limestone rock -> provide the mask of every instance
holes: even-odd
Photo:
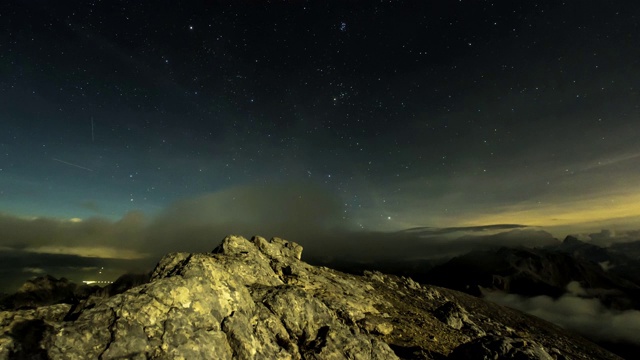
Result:
[[[46,350],[40,345],[46,331],[52,327],[52,324],[62,321],[65,315],[69,312],[71,305],[65,304],[58,304],[56,305],[40,307],[35,309],[12,311],[0,311],[0,359],[14,359],[31,358],[36,359],[41,358],[46,354]]]
[[[239,236],[229,236],[211,253],[171,253],[162,258],[152,273],[150,281],[110,297],[89,297],[76,306],[60,305],[38,308],[29,312],[1,312],[0,359],[15,358],[16,354],[36,358],[61,359],[409,359],[460,358],[471,351],[496,356],[527,355],[526,359],[547,359],[546,349],[553,349],[554,358],[613,359],[617,357],[546,322],[455,291],[418,284],[412,280],[373,272],[360,276],[346,274],[327,268],[311,266],[301,260],[302,249],[298,244],[277,238],[269,240],[259,237],[248,240]]]
[[[460,330],[466,324],[472,324],[465,310],[458,305],[450,301],[449,301],[444,304],[436,309],[435,316],[444,323],[455,329]]]
[[[500,360],[504,359],[539,360],[553,360],[554,358],[539,344],[535,342],[519,338],[487,336],[479,338],[472,342],[461,345],[452,352],[450,358],[454,360],[459,359],[475,359]]]

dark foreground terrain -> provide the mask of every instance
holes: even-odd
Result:
[[[62,303],[47,305],[33,303],[29,306],[20,305],[15,296],[4,305],[22,308],[0,312],[0,358],[61,359],[391,359],[615,359],[619,357],[584,339],[538,318],[456,291],[419,284],[408,278],[367,271],[363,276],[346,274],[324,267],[314,267],[300,260],[302,249],[299,245],[277,238],[268,241],[260,237],[249,239],[230,235],[210,254],[171,253],[160,260],[147,283],[130,282],[131,288],[123,292],[85,291],[72,299],[59,299]]]

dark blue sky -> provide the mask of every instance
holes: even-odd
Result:
[[[594,231],[602,227],[626,229],[636,225],[640,211],[640,87],[640,4],[636,1],[495,1],[321,2],[299,1],[270,3],[247,1],[39,1],[2,1],[0,9],[0,213],[25,220],[36,217],[120,220],[128,213],[143,213],[147,222],[172,210],[177,202],[218,201],[200,221],[243,215],[236,209],[262,209],[250,216],[257,231],[274,213],[295,214],[306,199],[325,199],[317,214],[303,206],[307,221],[341,229],[397,230],[418,226],[450,227],[508,223],[541,226],[560,233]],[[280,198],[257,199],[256,192],[282,194]]]

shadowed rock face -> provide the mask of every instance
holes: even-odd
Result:
[[[115,282],[103,287],[94,285],[90,286],[85,284],[79,285],[72,282],[64,278],[57,279],[49,275],[42,276],[25,282],[18,290],[15,294],[5,295],[0,300],[0,310],[21,310],[32,309],[44,306],[63,303],[73,305],[77,305],[92,296],[104,298],[119,294],[131,288],[148,282],[150,274],[124,274],[118,278]]]
[[[4,297],[0,302],[0,309],[5,310],[28,309],[60,303],[72,303],[79,298],[86,298],[98,288],[85,285],[78,285],[63,278],[59,279],[46,275],[28,281],[21,286],[16,293]]]
[[[41,307],[36,309],[0,312],[0,358],[97,359],[415,359],[468,358],[469,354],[479,353],[480,358],[503,359],[614,359],[618,358],[581,338],[573,336],[546,322],[455,291],[418,284],[410,279],[369,272],[362,276],[349,275],[322,267],[315,267],[301,261],[302,248],[297,244],[277,238],[268,241],[258,236],[250,240],[230,235],[210,254],[172,253],[160,260],[148,282],[111,297],[91,297],[73,308],[65,304]]]

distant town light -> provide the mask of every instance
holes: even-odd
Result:
[[[111,284],[114,282],[112,281],[104,281],[88,280],[84,280],[86,281],[82,281],[82,283],[87,284]]]

